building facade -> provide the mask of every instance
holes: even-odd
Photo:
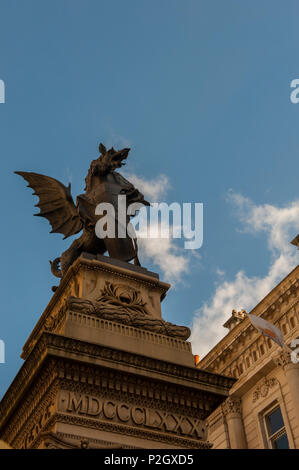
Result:
[[[207,417],[208,439],[215,449],[227,448],[238,449],[290,448],[299,449],[299,365],[296,361],[295,353],[290,353],[282,349],[271,340],[260,334],[251,324],[244,311],[239,312],[233,311],[232,316],[223,326],[229,329],[228,333],[199,363],[200,369],[236,378],[237,380],[230,390],[228,398]],[[284,335],[285,343],[294,350],[299,347],[299,265],[273,289],[251,312],[278,326]]]

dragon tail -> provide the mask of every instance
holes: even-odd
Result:
[[[60,278],[62,278],[62,272],[59,265],[60,265],[60,256],[53,261],[50,260],[51,270],[52,274],[57,277]]]

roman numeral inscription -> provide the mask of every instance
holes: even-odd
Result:
[[[151,409],[140,406],[134,406],[131,404],[122,403],[108,399],[104,399],[89,395],[76,393],[68,391],[60,391],[59,402],[59,412],[74,414],[81,416],[83,415],[105,421],[110,421],[157,430],[200,439],[206,439],[206,429],[204,421],[193,417],[176,415],[174,413]]]

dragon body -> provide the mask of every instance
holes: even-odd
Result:
[[[124,238],[118,238],[117,234],[112,238],[99,238],[95,232],[95,226],[100,217],[95,214],[97,205],[103,202],[112,204],[115,210],[115,217],[116,227],[119,216],[118,195],[126,195],[126,207],[135,202],[145,205],[149,205],[142,194],[134,186],[115,170],[124,165],[130,149],[126,148],[116,152],[113,148],[108,150],[101,144],[99,145],[100,155],[97,159],[92,161],[85,182],[85,193],[78,196],[75,204],[71,194],[71,185],[65,186],[57,180],[51,177],[31,172],[16,171],[15,173],[23,177],[34,191],[34,195],[38,196],[39,200],[36,205],[41,211],[34,215],[44,217],[50,222],[52,228],[51,233],[60,233],[64,235],[64,239],[81,232],[81,236],[72,243],[70,247],[51,263],[51,271],[57,277],[61,278],[76,259],[84,252],[88,252],[92,254],[104,254],[107,250],[110,257],[129,262],[133,259],[135,264],[140,265],[137,250],[137,240],[128,235]],[[126,212],[126,222],[128,223],[131,216]]]

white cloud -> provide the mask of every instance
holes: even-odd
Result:
[[[189,271],[189,266],[190,256],[186,257],[181,248],[176,245],[173,239],[167,238],[146,238],[137,240],[142,252],[144,258],[152,261],[161,270],[166,281],[174,284],[181,279],[181,276]]]
[[[148,235],[144,237],[143,229],[138,231],[138,244],[145,261],[149,260],[158,267],[158,269],[163,275],[165,281],[169,282],[174,286],[177,282],[182,280],[182,275],[189,272],[191,260],[200,259],[200,255],[194,250],[188,250],[184,249],[178,245],[177,239],[170,237],[174,226],[163,218],[155,224],[148,218],[147,226],[144,231]],[[150,230],[148,228],[151,221]],[[164,232],[163,237],[160,235]]]
[[[136,186],[141,193],[144,194],[145,198],[150,202],[161,202],[163,197],[164,197],[171,186],[169,180],[165,175],[161,174],[154,179],[148,180],[144,178],[131,173],[126,172],[122,172],[126,178]]]
[[[222,325],[229,317],[233,308],[239,310],[243,308],[249,311],[279,282],[298,264],[298,252],[295,247],[291,245],[290,240],[299,232],[299,201],[294,202],[285,207],[280,208],[268,204],[262,205],[256,205],[249,199],[230,191],[227,199],[233,204],[246,232],[255,233],[263,231],[267,237],[267,244],[272,256],[268,272],[265,277],[248,277],[244,271],[239,271],[233,281],[220,280],[211,299],[195,312],[193,322],[191,339],[194,353],[199,354],[202,358],[228,331]]]
[[[217,268],[216,270],[216,274],[220,277],[226,276],[225,275],[225,271],[220,269],[221,268]]]
[[[166,238],[158,237],[163,230],[165,221],[161,219],[156,226],[151,226],[151,230],[152,238],[142,238],[143,233],[139,226],[139,235],[141,235],[138,241],[141,261],[145,264],[149,261],[157,266],[157,270],[161,273],[165,281],[172,283],[173,286],[182,279],[182,275],[189,272],[191,259],[198,258],[198,253],[191,250],[185,250],[179,246],[177,240],[170,237]],[[149,202],[162,202],[164,197],[171,186],[167,177],[162,174],[153,179],[149,180],[131,173],[124,172],[124,176],[142,193]],[[172,225],[170,223],[170,234]],[[165,225],[166,229],[169,226]]]

